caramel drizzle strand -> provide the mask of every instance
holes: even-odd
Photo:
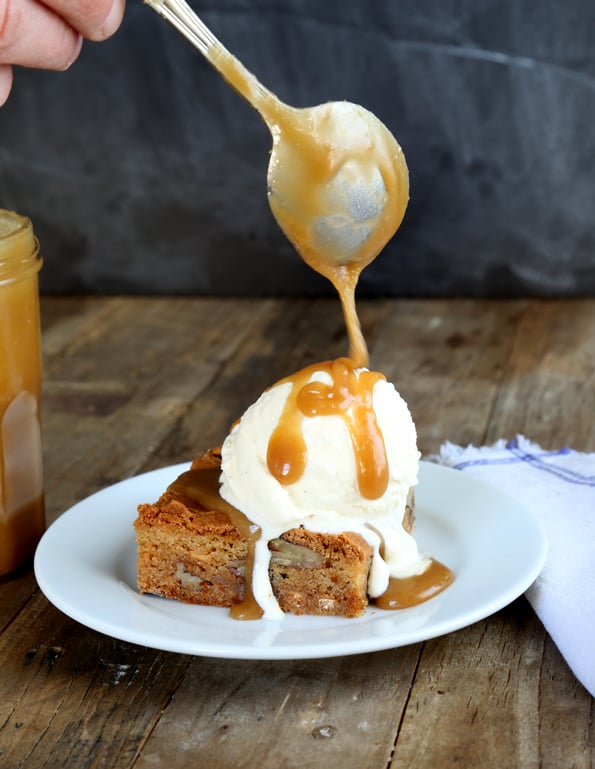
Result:
[[[347,357],[307,367],[277,384],[291,382],[292,386],[279,421],[269,440],[267,455],[267,465],[272,475],[283,485],[290,485],[300,479],[305,471],[307,460],[307,448],[303,434],[304,419],[319,416],[340,416],[348,428],[356,462],[359,491],[365,499],[376,499],[382,496],[386,490],[389,478],[388,462],[383,437],[377,422],[372,401],[373,388],[377,381],[385,380],[384,376],[377,372],[363,371],[357,376],[352,362]],[[327,372],[333,384],[318,381],[308,382],[312,375],[321,371]]]

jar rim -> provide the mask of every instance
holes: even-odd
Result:
[[[29,218],[15,212],[0,208],[0,225],[5,225],[0,228],[0,285],[27,278],[32,274],[38,272],[42,265],[39,243],[33,232],[33,225]]]
[[[18,234],[23,230],[32,227],[31,219],[14,211],[0,208],[0,239],[11,237]]]

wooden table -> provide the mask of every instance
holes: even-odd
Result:
[[[315,661],[239,661],[192,657],[134,646],[99,634],[62,615],[40,593],[30,570],[0,583],[0,768],[68,768],[265,769],[478,767],[489,769],[592,767],[595,761],[592,699],[576,680],[523,597],[486,620],[444,637],[394,650]],[[229,425],[266,385],[309,362],[346,354],[344,328],[336,300],[231,300],[171,298],[45,298],[42,305],[45,366],[44,443],[49,521],[91,492],[139,472],[185,460],[222,440]],[[374,367],[384,371],[411,405],[424,455],[437,450],[444,440],[480,444],[521,432],[548,447],[568,446],[595,451],[595,301],[434,301],[382,300],[358,304]]]

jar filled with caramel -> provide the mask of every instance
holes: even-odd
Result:
[[[41,364],[38,275],[41,264],[39,248],[30,219],[0,208],[0,575],[8,574],[31,558],[45,527],[40,419]]]

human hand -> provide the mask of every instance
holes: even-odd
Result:
[[[83,38],[98,41],[108,38],[118,29],[124,13],[125,0],[42,0],[0,0],[0,106],[5,103],[11,90],[13,78],[12,65],[17,65],[62,71],[67,69],[77,58],[81,49]]]

